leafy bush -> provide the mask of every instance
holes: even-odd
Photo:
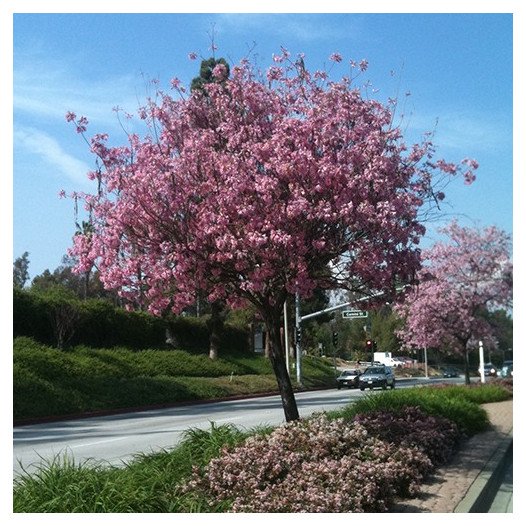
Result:
[[[446,388],[441,389],[423,388],[416,387],[407,389],[376,393],[362,397],[354,403],[339,411],[331,413],[333,418],[342,417],[351,421],[358,414],[378,411],[397,412],[408,406],[418,407],[427,414],[447,418],[456,424],[460,432],[471,435],[487,429],[489,422],[487,414],[478,404],[458,395],[455,391],[451,392]]]
[[[446,462],[452,455],[461,436],[457,426],[449,420],[442,417],[427,415],[419,407],[406,407],[398,412],[375,412],[359,414],[353,420],[363,426],[371,435],[388,442],[406,447],[416,447],[426,454],[435,466]]]
[[[212,459],[204,469],[196,469],[192,479],[182,488],[183,492],[196,493],[207,499],[211,511],[260,512],[362,512],[385,511],[395,496],[413,495],[423,477],[433,466],[424,454],[416,449],[389,444],[369,435],[364,427],[341,419],[331,421],[322,415],[306,421],[297,421],[281,426],[268,435],[249,437],[243,445],[225,450],[220,457]]]

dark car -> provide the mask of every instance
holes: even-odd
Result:
[[[497,376],[497,368],[491,363],[486,363],[488,364],[484,364],[484,375],[485,377],[492,376]],[[480,373],[480,367],[479,369],[479,375]]]
[[[344,370],[337,379],[337,388],[340,389],[343,387],[352,388],[357,388],[359,385],[359,379],[362,372],[358,369],[354,369],[350,370]]]
[[[375,387],[380,387],[387,390],[388,385],[391,389],[395,389],[395,378],[391,367],[385,366],[373,366],[367,368],[360,377],[359,382],[359,387],[362,391],[366,388],[372,389]]]
[[[444,379],[445,378],[454,378],[459,377],[459,373],[457,369],[453,367],[444,367],[442,371]]]

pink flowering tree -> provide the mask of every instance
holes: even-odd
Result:
[[[341,287],[361,292],[391,289],[395,283],[410,281],[419,266],[418,242],[425,230],[419,215],[444,197],[435,184],[458,173],[471,183],[476,162],[465,159],[458,165],[432,160],[433,146],[427,136],[421,144],[406,146],[399,128],[392,126],[394,100],[387,106],[364,97],[355,83],[358,75],[368,67],[366,61],[348,66],[357,76],[332,82],[325,71],[308,72],[301,55],[294,61],[284,49],[265,73],[257,72],[247,59],[231,68],[229,78],[224,64],[215,65],[212,74],[219,80],[188,94],[178,79],[172,79],[173,96],[161,91],[138,112],[152,132],[143,137],[131,134],[127,145],[110,148],[106,135],[97,134],[89,142],[101,168],[88,175],[99,183],[95,195],[83,195],[93,228],[87,235],[76,235],[71,253],[78,258],[80,273],[96,265],[106,288],[115,289],[132,303],[143,305],[158,316],[170,311],[177,313],[195,301],[196,291],[204,292],[210,301],[224,300],[232,306],[250,303],[265,321],[270,339],[270,358],[280,391],[287,421],[299,418],[280,336],[282,306],[288,294],[298,293],[307,298],[315,288]],[[86,134],[86,119],[68,112],[67,119],[75,124],[79,133]],[[343,58],[336,53],[330,59],[339,63]],[[332,268],[330,276],[323,269]]]
[[[438,242],[430,249],[423,252],[424,264],[417,276],[418,284],[407,296],[397,309],[405,320],[405,327],[398,333],[408,347],[445,347],[464,355],[466,383],[469,383],[469,350],[482,339],[488,345],[492,345],[493,335],[492,328],[485,315],[488,311],[499,308],[510,308],[512,301],[512,281],[511,242],[508,234],[493,226],[481,230],[462,227],[455,221],[441,231],[449,237],[448,242]]]

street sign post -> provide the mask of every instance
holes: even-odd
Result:
[[[367,318],[368,317],[368,313],[367,311],[357,310],[344,310],[346,311],[342,311],[342,318],[347,319]]]

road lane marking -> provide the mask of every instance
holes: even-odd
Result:
[[[111,439],[109,439],[93,442],[81,444],[67,446],[72,449],[82,447],[95,445],[122,440],[130,438],[128,437],[130,436],[125,436],[123,437],[118,437]]]

